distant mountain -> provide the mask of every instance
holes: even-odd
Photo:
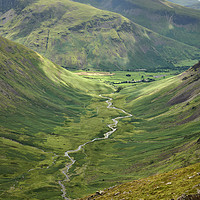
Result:
[[[187,6],[194,9],[200,9],[200,2],[197,3],[192,5]]]
[[[195,9],[200,9],[200,1],[198,0],[168,0],[171,2],[184,6],[189,7]]]
[[[199,2],[198,0],[168,0],[168,1],[184,6],[191,6]]]
[[[67,0],[55,0],[50,2],[46,0],[41,0],[37,1],[31,0],[27,2],[18,0],[19,4],[12,4],[13,1],[10,0],[8,6],[11,10],[6,9],[0,18],[0,34],[5,37],[25,45],[47,57],[56,63],[68,69],[84,69],[109,70],[124,70],[129,69],[144,68],[152,70],[174,68],[174,64],[181,66],[180,61],[188,61],[198,59],[200,55],[199,49],[190,46],[162,36],[133,22],[118,14],[97,9],[91,6],[78,3]],[[191,40],[195,41],[192,35]]]
[[[181,6],[172,3],[164,0],[126,0],[122,1],[116,0],[76,0],[83,3],[89,3],[99,8],[108,10],[113,11],[119,13],[128,18],[134,22],[152,30],[160,34],[174,39],[179,41],[193,46],[200,47],[200,12],[197,10],[191,9]]]

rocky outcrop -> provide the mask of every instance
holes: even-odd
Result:
[[[200,200],[200,194],[187,195],[183,194],[182,196],[177,199],[178,200]]]

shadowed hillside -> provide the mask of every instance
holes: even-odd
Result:
[[[64,69],[54,64],[45,58],[34,52],[18,44],[10,42],[7,40],[0,37],[0,65],[1,63],[0,73],[1,79],[0,83],[1,89],[0,94],[1,124],[10,128],[13,127],[22,126],[16,122],[26,117],[28,124],[29,122],[28,118],[30,118],[32,124],[27,125],[29,130],[34,127],[33,132],[44,130],[48,127],[50,128],[49,122],[46,125],[43,118],[39,123],[37,119],[44,115],[49,116],[48,120],[52,120],[52,124],[54,127],[56,122],[59,123],[56,119],[59,112],[62,120],[65,114],[69,116],[74,116],[81,112],[84,101],[87,101],[91,98],[85,93],[99,93],[101,90],[104,91],[104,86],[98,83],[91,82],[90,80],[83,79]],[[10,123],[12,118],[16,123]],[[10,116],[9,120],[6,118]]]
[[[85,3],[89,3],[99,8],[113,11],[119,13],[128,18],[134,22],[152,30],[160,34],[174,39],[179,41],[193,46],[200,47],[200,40],[199,36],[200,32],[200,11],[192,9],[177,5],[167,1],[163,0],[126,0],[122,1],[116,0],[99,0],[101,1],[93,0],[76,0]]]
[[[32,1],[28,6],[24,6],[23,0],[18,6],[5,12],[0,18],[0,34],[5,37],[16,41],[25,45],[47,57],[56,63],[64,67],[71,69],[85,69],[110,70],[121,70],[143,68],[154,70],[159,69],[173,68],[181,61],[190,61],[199,58],[199,50],[195,48],[162,36],[134,23],[118,14],[106,11],[103,11],[87,5],[77,3],[67,0],[58,1],[58,0],[45,1],[40,0],[38,1]]]

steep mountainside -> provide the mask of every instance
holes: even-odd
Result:
[[[32,121],[32,125],[27,125],[29,130],[35,132],[47,128],[50,124],[44,124],[43,119],[38,123],[38,117],[40,118],[43,114],[39,112],[39,110],[44,111],[45,106],[46,108],[45,113],[54,119],[59,112],[61,116],[65,113],[69,116],[73,116],[80,112],[84,103],[84,99],[88,100],[89,96],[85,95],[86,92],[90,93],[98,92],[106,86],[99,84],[95,84],[89,80],[83,79],[66,70],[61,67],[57,66],[48,60],[36,53],[18,44],[10,42],[7,40],[0,37],[0,75],[1,79],[0,83],[1,89],[0,93],[1,125],[17,128],[17,121],[22,119],[16,116],[21,116],[21,112],[24,108],[24,117],[27,113],[27,124],[29,117]],[[11,123],[7,118],[9,116],[16,117],[15,123]],[[31,130],[33,125],[35,126],[34,130]],[[43,125],[42,129],[39,124]]]
[[[85,3],[89,3],[99,8],[113,11],[119,13],[133,21],[160,34],[174,39],[179,41],[193,46],[200,47],[200,11],[192,9],[177,5],[167,1],[163,0],[126,0],[122,1],[116,0],[76,0]]]
[[[79,122],[83,113],[88,112],[86,108],[96,98],[97,94],[109,92],[113,90],[98,82],[83,79],[55,64],[33,51],[23,46],[0,37],[0,144],[1,158],[0,175],[1,199],[62,199],[61,194],[61,188],[57,181],[63,179],[60,171],[64,166],[66,162],[66,158],[64,154],[65,149],[69,148],[73,145],[69,131],[61,131],[63,125],[72,120],[75,124]],[[78,145],[80,139],[73,138]],[[93,113],[93,108],[89,110]],[[88,138],[85,134],[84,138]],[[98,126],[98,129],[102,126]]]
[[[11,9],[3,14],[0,18],[0,34],[8,38],[16,41],[25,45],[47,57],[56,63],[61,65],[70,69],[84,69],[86,68],[102,70],[116,70],[142,68],[152,69],[161,68],[173,68],[180,60],[188,61],[199,58],[199,50],[195,48],[159,35],[134,23],[118,14],[100,10],[90,6],[73,2],[68,0],[53,0],[49,1],[45,0],[41,0],[34,2],[33,0],[26,8],[20,7],[21,11],[17,8]]]

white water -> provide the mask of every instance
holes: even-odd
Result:
[[[72,157],[71,158],[69,154],[74,153],[79,151],[86,145],[90,143],[92,143],[99,140],[103,140],[109,138],[109,136],[117,130],[117,128],[118,120],[121,119],[125,118],[132,117],[132,114],[130,114],[123,110],[115,107],[111,107],[112,105],[112,98],[101,96],[103,95],[98,95],[103,98],[108,99],[106,102],[108,104],[107,108],[110,109],[114,109],[122,111],[127,116],[119,117],[113,119],[111,120],[115,123],[107,125],[107,126],[112,130],[106,133],[105,133],[103,138],[95,138],[92,140],[81,145],[76,149],[74,150],[70,150],[65,152],[65,156],[69,158],[71,161],[71,163],[66,165],[64,169],[62,172],[65,176],[66,178],[62,181],[60,181],[58,182],[62,189],[61,190],[63,194],[62,193],[62,197],[66,200],[71,200],[65,196],[67,196],[66,191],[66,189],[63,183],[63,182],[68,181],[70,181],[70,179],[68,175],[67,174],[69,170],[76,161]]]

